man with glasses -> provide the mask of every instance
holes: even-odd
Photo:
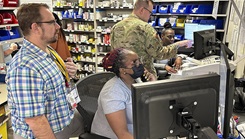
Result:
[[[57,41],[59,26],[56,21],[47,4],[30,3],[26,4],[22,4],[18,10],[17,15],[18,22],[24,36],[23,45],[19,51],[13,58],[9,66],[6,77],[6,81],[8,92],[8,103],[11,113],[12,128],[13,128],[15,139],[21,139],[25,138],[32,139],[36,138],[41,139],[52,139],[56,138],[61,139],[65,139],[78,136],[83,132],[82,119],[75,111],[74,107],[68,98],[70,84],[70,77],[73,77],[76,73],[77,68],[73,62],[71,61],[65,63],[60,57],[49,45],[51,43]]]
[[[112,49],[116,48],[123,47],[127,48],[136,52],[143,61],[144,66],[146,69],[157,77],[157,74],[153,64],[154,59],[160,60],[163,59],[167,59],[175,56],[177,52],[178,47],[188,46],[192,43],[188,40],[186,40],[181,42],[177,42],[173,44],[163,47],[163,43],[161,39],[154,28],[150,25],[147,23],[152,13],[153,7],[153,1],[151,0],[136,0],[132,14],[127,18],[114,25],[111,32],[111,41],[110,39]]]

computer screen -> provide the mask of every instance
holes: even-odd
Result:
[[[184,35],[185,37],[183,38],[190,40],[191,40],[195,43],[194,37],[193,33],[197,31],[207,30],[212,29],[216,29],[215,25],[206,25],[194,23],[185,23]]]
[[[181,137],[189,135],[189,131],[184,128],[182,123],[184,123],[183,119],[179,117],[182,114],[186,114],[191,116],[203,127],[211,127],[216,134],[218,119],[218,114],[220,77],[216,74],[207,74],[205,75],[199,75],[191,78],[187,77],[182,79],[172,79],[162,80],[151,82],[138,83],[132,85],[132,102],[133,110],[134,132],[134,138],[139,139],[157,139],[165,137],[174,136],[179,136]]]
[[[201,59],[202,59],[208,56],[216,54],[216,33],[215,29],[208,29],[210,30],[206,30],[198,31],[194,32],[194,58],[198,60]]]
[[[222,43],[220,45],[221,52],[220,53],[220,76],[220,101],[219,99],[220,105],[219,103],[220,111],[220,123],[221,131],[223,135],[223,138],[227,138],[229,137],[230,125],[230,119],[232,114],[233,108],[233,99],[235,86],[233,74],[231,73],[231,69],[229,64],[227,56],[228,56],[225,49],[226,46]]]

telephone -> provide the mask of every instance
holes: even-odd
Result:
[[[191,62],[196,64],[197,65],[203,65],[215,63],[219,63],[220,61],[220,56],[216,55],[211,55],[213,56],[209,56],[204,58],[200,60],[197,60],[193,58],[187,57],[186,56],[186,60],[190,61]]]

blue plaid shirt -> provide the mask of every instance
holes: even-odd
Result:
[[[30,139],[35,138],[33,133],[30,128],[25,122],[25,118],[33,117],[42,115],[46,116],[51,127],[54,133],[61,131],[65,127],[70,124],[72,117],[73,119],[74,114],[73,110],[70,110],[66,97],[66,91],[65,82],[62,74],[59,69],[49,55],[33,44],[26,40],[23,40],[23,47],[19,51],[14,57],[11,62],[6,76],[6,80],[8,92],[8,104],[11,111],[12,125],[14,132],[22,136],[22,137]]]

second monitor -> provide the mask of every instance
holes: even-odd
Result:
[[[218,119],[219,92],[220,80],[219,75],[215,74],[208,74],[206,75],[196,76],[194,77],[175,80],[170,79],[152,82],[148,82],[136,84],[133,84],[132,89],[133,118],[134,124],[134,138],[139,139],[157,139],[170,136],[188,136],[189,133],[192,133],[196,135],[201,135],[202,129],[204,129],[200,127],[210,127],[208,133],[212,133],[212,139],[217,138],[216,134]],[[213,130],[212,132],[211,127]]]
[[[208,56],[216,54],[216,33],[215,29],[208,29],[210,30],[206,30],[198,31],[194,32],[194,58],[198,60],[201,59],[202,59]]]

